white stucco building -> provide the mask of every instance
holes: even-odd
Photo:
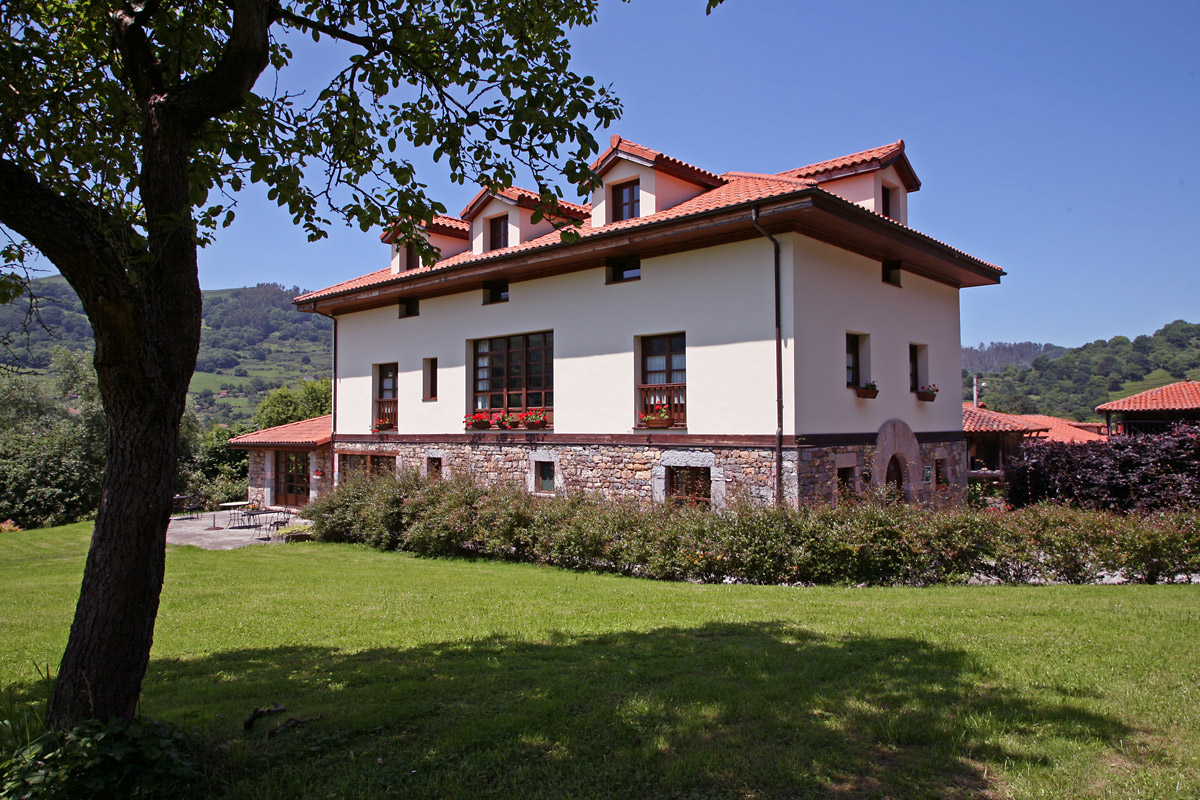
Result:
[[[911,499],[927,499],[941,488],[953,498],[965,491],[966,455],[958,388],[960,384],[959,289],[998,283],[1004,271],[908,227],[907,195],[921,187],[900,143],[773,174],[712,173],[615,136],[593,167],[605,180],[588,205],[562,204],[562,221],[578,221],[578,239],[565,243],[550,221],[532,222],[538,196],[521,188],[476,196],[459,218],[437,217],[423,232],[442,254],[438,263],[422,264],[387,232],[391,266],[296,298],[298,308],[335,318],[334,472],[370,463],[376,468],[474,472],[488,479],[521,480],[534,492],[579,489],[657,499],[673,495],[707,496],[717,505],[739,491],[768,502],[834,499],[839,487],[894,482]],[[477,411],[491,426],[479,430],[463,420]],[[545,426],[528,412],[544,408]]]

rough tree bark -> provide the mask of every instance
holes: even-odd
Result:
[[[133,718],[149,658],[164,572],[165,534],[170,514],[178,432],[200,340],[201,300],[188,170],[197,131],[208,121],[237,107],[267,64],[272,5],[261,0],[233,0],[233,31],[222,55],[210,72],[174,88],[165,87],[161,65],[154,60],[138,15],[119,10],[111,18],[125,78],[143,113],[140,189],[145,221],[145,246],[136,246],[135,232],[126,225],[111,223],[99,208],[49,190],[24,168],[0,158],[0,222],[22,235],[51,260],[77,292],[95,332],[95,367],[108,425],[101,499],[75,615],[49,710],[49,723],[61,729],[82,718]]]

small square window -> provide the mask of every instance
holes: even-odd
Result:
[[[436,480],[441,478],[443,465],[441,457],[428,457],[426,460],[426,477]]]
[[[902,262],[898,260],[882,261],[882,282],[899,287],[901,286],[901,278]]]
[[[711,501],[711,470],[707,467],[673,467],[666,467],[666,494],[668,499],[678,505],[709,505]]]
[[[555,490],[555,463],[552,461],[535,461],[535,468],[536,486],[538,492],[547,493],[553,493]]]
[[[401,299],[399,302],[399,313],[398,315],[400,319],[419,316],[419,300],[415,297]]]
[[[507,302],[509,298],[509,289],[507,281],[492,282],[484,285],[484,305]]]
[[[640,280],[640,258],[636,256],[609,259],[606,265],[606,284]]]

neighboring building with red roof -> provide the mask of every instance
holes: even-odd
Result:
[[[1118,415],[1119,421],[1113,431],[1118,434],[1161,433],[1178,422],[1200,422],[1200,382],[1186,380],[1135,394],[1125,398],[1100,405],[1096,409],[1098,413],[1104,413],[1111,427],[1111,415]]]
[[[581,489],[646,498],[705,495],[716,505],[734,490],[770,502],[833,498],[839,485],[896,483],[912,499],[928,498],[940,482],[965,492],[967,455],[960,410],[949,398],[936,403],[936,384],[953,387],[960,381],[958,290],[999,283],[1003,270],[908,227],[907,197],[921,186],[900,142],[776,173],[714,172],[616,136],[591,166],[604,182],[584,205],[561,202],[543,215],[538,194],[519,188],[475,195],[459,218],[440,216],[424,226],[403,220],[381,237],[391,248],[391,265],[296,298],[299,309],[335,316],[335,470],[364,456],[395,460],[397,469],[468,470],[493,479],[519,480],[535,492]],[[436,263],[422,263],[402,233],[415,230],[441,253]],[[464,429],[468,413],[481,420]]]
[[[259,498],[268,506],[302,507],[333,486],[332,441],[332,414],[278,426],[233,437],[228,441],[232,448],[249,450],[249,488],[251,498]]]
[[[1006,461],[1014,456],[1025,441],[1036,439],[1064,442],[1081,442],[1106,441],[1107,437],[1095,429],[1099,426],[1093,423],[1082,423],[1046,415],[1031,414],[1023,415],[1006,414],[964,402],[962,406],[963,426],[967,441],[972,469],[1000,470]]]

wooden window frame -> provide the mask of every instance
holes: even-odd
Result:
[[[553,494],[556,490],[557,467],[554,461],[550,460],[535,460],[534,465],[534,489],[536,493]],[[548,471],[548,475],[544,473]]]
[[[553,330],[547,330],[485,339],[473,340],[471,348],[471,408],[475,411],[490,411],[508,413],[520,412],[535,408],[545,409],[552,422],[553,398]],[[520,375],[513,375],[515,365],[512,355],[518,351],[520,355]],[[540,378],[541,386],[531,388],[529,384],[532,377]],[[531,364],[540,364],[536,376],[530,373]],[[542,402],[529,403],[530,395],[538,395]],[[541,337],[541,344],[531,344],[531,337]],[[520,395],[520,403],[511,402],[511,397]],[[482,381],[488,381],[487,390],[479,388]],[[480,398],[486,398],[487,405],[480,405]],[[494,405],[493,400],[500,397],[500,405]],[[521,339],[519,346],[514,347],[515,339]],[[499,389],[492,384],[499,380]],[[503,350],[497,349],[498,343],[503,345]],[[497,364],[496,355],[502,355]],[[487,376],[480,375],[486,369]],[[521,385],[513,387],[518,380]],[[548,395],[551,402],[545,402]]]
[[[606,284],[623,283],[641,280],[641,263],[640,256],[634,256],[617,257],[608,259],[606,263]]]
[[[699,505],[712,506],[712,467],[678,466],[667,466],[666,471],[666,479],[665,494],[668,501],[683,505]]]
[[[373,407],[372,427],[380,420],[386,420],[390,422],[393,430],[397,428],[398,418],[398,364],[395,362],[375,364],[375,386]],[[385,388],[385,381],[390,373],[391,385],[390,390]]]
[[[422,369],[422,400],[428,402],[437,401],[438,397],[438,359],[435,357],[423,358]]]
[[[846,383],[847,387],[856,388],[861,387],[861,338],[859,334],[846,332],[846,363],[847,374]]]
[[[640,336],[640,355],[638,365],[638,415],[635,427],[643,428],[649,427],[640,416],[653,410],[653,406],[665,402],[671,410],[671,427],[686,427],[686,333],[681,331],[675,333]],[[647,360],[657,355],[664,356],[664,370],[649,370]],[[650,383],[647,375],[651,372],[664,372],[666,380],[662,383]],[[665,341],[665,352],[657,354],[650,352],[654,341]],[[683,355],[683,366],[677,369],[672,366],[673,355]],[[683,380],[672,380],[681,376]],[[675,348],[677,338],[679,347]]]
[[[483,305],[490,305],[508,302],[509,298],[509,285],[507,281],[493,281],[485,284],[483,288]]]
[[[640,179],[633,179],[613,186],[611,191],[612,213],[612,223],[640,217]]]
[[[882,262],[882,280],[884,283],[898,287],[902,286],[901,278],[902,266],[902,262],[898,260],[886,260]]]
[[[508,226],[508,213],[487,219],[488,226],[487,235],[487,251],[492,251],[507,248],[509,245]]]
[[[419,269],[422,265],[419,255],[416,250],[412,245],[407,245],[405,248],[406,253],[405,258],[405,271],[410,271]]]
[[[401,298],[398,304],[398,319],[404,319],[419,316],[419,298],[415,297]]]

